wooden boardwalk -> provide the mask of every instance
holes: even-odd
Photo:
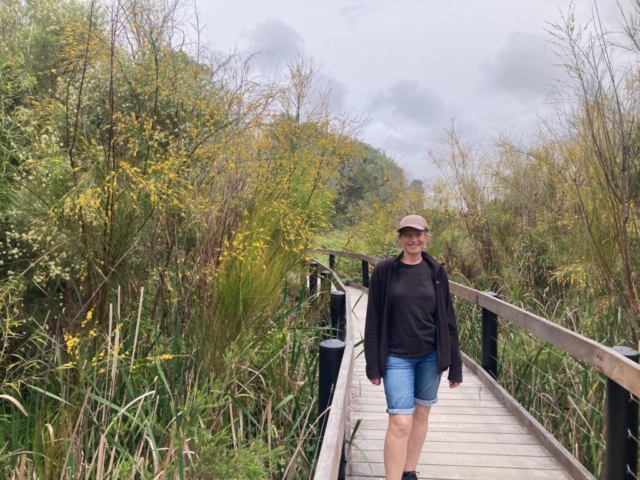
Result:
[[[528,480],[541,479],[567,479],[571,478],[548,452],[509,412],[493,394],[465,367],[463,385],[453,390],[449,389],[445,374],[438,394],[439,402],[431,411],[429,431],[417,471],[420,479]],[[356,448],[352,448],[348,459],[347,480],[384,479],[383,446],[388,418],[383,388],[372,385],[366,377],[364,356],[361,344],[355,351],[356,358],[351,391],[351,405],[350,420],[352,429],[358,419],[363,419],[353,442],[365,453],[366,459]],[[354,314],[354,339],[356,343],[363,338],[367,299],[367,295],[356,289],[348,287]]]

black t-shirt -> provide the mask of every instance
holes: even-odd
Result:
[[[415,265],[408,265],[400,262],[398,270],[398,280],[392,295],[391,304],[388,354],[398,357],[410,358],[422,356],[436,349],[436,325],[435,321],[436,307],[436,299],[432,276],[427,264],[424,260],[420,263]]]

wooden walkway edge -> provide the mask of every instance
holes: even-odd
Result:
[[[439,401],[431,412],[429,431],[417,471],[420,479],[483,480],[519,480],[592,478],[584,468],[566,470],[554,457],[539,438],[540,434],[534,434],[523,425],[491,390],[465,365],[463,385],[453,390],[449,389],[445,374],[438,393]],[[383,447],[388,418],[383,387],[372,385],[366,377],[364,357],[361,344],[355,351],[356,357],[351,390],[348,432],[359,419],[361,423],[355,435],[354,444],[347,456],[347,480],[384,479]],[[348,288],[353,310],[353,333],[356,344],[363,336],[367,299],[367,294],[354,288]]]

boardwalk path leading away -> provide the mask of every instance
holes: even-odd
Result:
[[[439,401],[430,414],[429,431],[417,471],[420,479],[526,480],[543,479],[567,479],[571,478],[556,461],[471,372],[465,368],[463,385],[451,391],[444,375],[438,395]],[[346,478],[351,480],[384,479],[383,446],[388,418],[383,388],[372,385],[366,377],[364,354],[359,355],[362,349],[361,345],[356,348],[356,357],[351,393],[351,411],[350,415],[352,427],[358,419],[363,419],[353,442],[366,454],[367,459],[355,448],[351,449]],[[367,295],[356,289],[348,287],[354,309],[354,338],[357,343],[363,336]]]

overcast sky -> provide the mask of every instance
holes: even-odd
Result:
[[[261,52],[257,60],[271,78],[283,71],[288,61],[300,55],[319,66],[323,79],[332,83],[331,107],[349,110],[355,115],[365,114],[370,120],[360,136],[362,140],[385,151],[415,178],[429,180],[438,176],[438,171],[426,158],[427,149],[435,147],[444,127],[454,118],[469,138],[495,136],[501,132],[520,132],[546,107],[547,93],[554,82],[564,77],[549,41],[549,23],[558,22],[569,10],[569,0],[215,0],[199,0],[200,22],[205,24],[204,37],[215,51]],[[606,24],[616,26],[620,16],[616,0],[598,0],[600,16]],[[590,0],[577,0],[575,10],[578,23],[585,23],[591,18],[594,3]]]

